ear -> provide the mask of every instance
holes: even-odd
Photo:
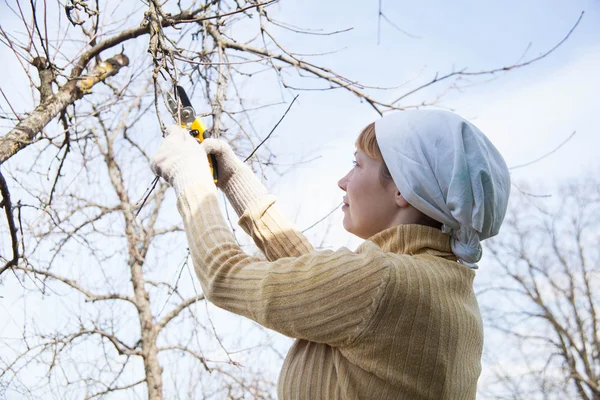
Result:
[[[398,207],[403,208],[409,207],[410,205],[406,200],[401,194],[398,190],[396,190],[395,195],[395,200]]]

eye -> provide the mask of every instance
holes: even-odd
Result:
[[[354,167],[358,166],[358,164],[356,160],[353,160],[352,163]]]

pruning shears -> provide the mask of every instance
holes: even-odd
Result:
[[[182,87],[177,85],[175,88],[175,93],[166,92],[165,97],[165,102],[169,111],[177,123],[183,128],[189,130],[190,135],[197,139],[199,142],[203,142],[206,138],[210,137],[209,131],[203,121],[197,116],[193,107],[185,91]],[[218,179],[218,168],[215,156],[211,154],[209,157],[209,163],[213,177],[214,182],[217,183]]]

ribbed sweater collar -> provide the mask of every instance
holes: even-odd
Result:
[[[451,251],[450,240],[450,236],[438,229],[422,225],[409,224],[407,225],[399,225],[385,230],[371,237],[368,240],[378,245],[383,251],[399,254],[407,254],[411,255],[424,254],[429,254],[453,260],[457,259]]]

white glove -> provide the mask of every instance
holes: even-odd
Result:
[[[209,166],[207,155],[203,148],[196,139],[191,136],[188,131],[176,125],[172,125],[167,130],[167,135],[154,157],[151,163],[151,169],[159,176],[165,179],[175,190],[178,196],[187,187],[193,185],[202,185],[208,190],[216,190]]]
[[[252,170],[237,157],[231,148],[225,141],[210,138],[203,141],[201,146],[207,154],[214,155],[217,162],[218,180],[217,185],[226,195],[237,214],[240,217],[253,200],[267,194],[267,190],[254,174]]]

